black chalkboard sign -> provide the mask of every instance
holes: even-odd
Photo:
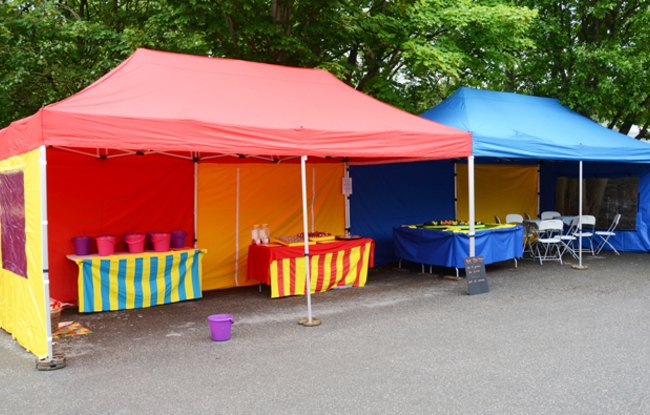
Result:
[[[480,257],[468,257],[464,259],[467,284],[467,294],[471,295],[489,292],[488,283],[485,269],[484,258],[479,256]]]

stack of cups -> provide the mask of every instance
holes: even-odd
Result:
[[[256,224],[253,226],[252,233],[252,243],[257,245],[261,243],[260,232],[260,228],[258,224]]]
[[[270,240],[270,230],[268,224],[259,225],[255,224],[252,230],[252,244],[268,244]]]
[[[260,238],[264,244],[268,244],[270,240],[270,230],[268,224],[263,224],[261,228],[261,233]]]

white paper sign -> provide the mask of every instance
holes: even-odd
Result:
[[[342,193],[346,196],[350,196],[352,193],[352,181],[351,177],[343,177],[342,182]]]

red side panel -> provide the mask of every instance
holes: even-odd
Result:
[[[131,156],[102,160],[59,150],[48,149],[47,158],[49,242],[49,264],[51,284],[51,297],[66,301],[77,301],[77,266],[64,256],[73,253],[72,236],[95,236],[105,234],[115,234],[118,238],[117,250],[126,250],[123,235],[128,232],[168,231],[178,229],[187,230],[189,244],[193,237],[193,163],[189,160],[157,155]]]

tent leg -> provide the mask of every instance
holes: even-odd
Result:
[[[350,194],[344,193],[345,199],[345,235],[350,235],[351,228],[350,205]],[[344,181],[350,181],[350,171],[349,165],[346,161],[344,164]],[[401,267],[401,259],[400,261],[400,269]],[[343,191],[345,192],[345,186]]]
[[[457,170],[457,163],[455,160],[453,164],[454,170],[454,217],[458,219],[458,191]]]
[[[578,213],[579,217],[578,224],[578,234],[580,235],[578,238],[578,254],[579,264],[572,267],[575,269],[579,269],[583,270],[589,268],[583,265],[582,258],[582,225],[583,203],[582,201],[583,197],[583,162],[581,159],[579,162],[579,209]]]
[[[538,161],[537,166],[537,208],[536,217],[540,217],[541,211],[540,213],[541,195],[541,163],[542,162]]]
[[[300,320],[298,323],[306,327],[312,327],[320,325],[321,321],[319,319],[312,316],[311,299],[310,263],[309,248],[309,240],[307,200],[306,177],[306,167],[305,167],[307,156],[301,156],[301,171],[302,193],[303,230],[304,251],[306,280],[305,283],[305,292],[307,300],[307,317]]]
[[[39,370],[52,370],[62,368],[66,366],[65,357],[61,355],[55,356],[53,352],[52,337],[50,301],[49,263],[48,240],[47,190],[47,167],[46,150],[45,146],[41,146],[40,149],[39,161],[41,185],[41,208],[42,256],[42,271],[45,314],[45,319],[47,346],[47,356],[43,359],[36,359],[36,368]]]
[[[239,286],[238,278],[239,274],[239,256],[240,248],[239,250],[240,230],[240,168],[236,168],[236,187],[235,191],[236,195],[235,199],[235,276],[234,274],[235,282],[235,286]],[[261,285],[260,287],[260,293],[261,291]]]
[[[197,247],[198,239],[198,163],[199,159],[198,156],[198,152],[197,155],[193,158],[194,168],[194,187],[193,194],[194,198],[193,203],[193,215],[194,236],[193,245],[195,249]]]
[[[474,258],[475,254],[475,203],[474,168],[474,156],[468,156],[468,188],[469,210],[469,256]]]

